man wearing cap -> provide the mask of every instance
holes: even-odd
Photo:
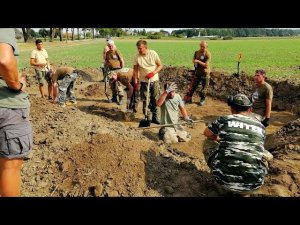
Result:
[[[106,53],[105,58],[105,66],[108,70],[109,71],[113,71],[118,70],[122,68],[124,68],[124,61],[122,56],[120,52],[114,48],[115,44],[114,45],[114,41],[110,40],[106,43],[109,49]],[[114,80],[110,79],[109,82],[112,92],[112,99],[110,99],[110,102],[118,102],[119,105],[122,105],[124,95],[124,91],[122,85],[119,81],[120,80]],[[116,99],[118,95],[119,99]]]
[[[139,85],[138,80],[140,80],[140,95],[143,102],[143,113],[146,114],[146,109],[150,108],[152,114],[152,118],[151,122],[156,124],[160,124],[158,117],[158,110],[156,105],[156,101],[159,97],[161,93],[160,85],[159,80],[159,72],[163,67],[163,66],[157,53],[153,50],[148,49],[147,42],[146,40],[139,40],[136,44],[138,52],[134,59],[134,76],[135,90],[139,90]],[[148,80],[150,80],[150,88],[149,99],[150,97],[149,105],[146,106],[146,98],[147,94]]]
[[[187,141],[191,140],[191,134],[184,130],[182,126],[177,125],[179,117],[178,116],[179,109],[185,121],[189,123],[193,123],[193,121],[188,115],[181,97],[178,93],[176,93],[177,89],[177,85],[173,82],[174,83],[167,83],[163,86],[165,90],[159,98],[156,103],[158,107],[161,107],[161,119],[160,121],[162,125],[168,124],[175,125],[168,127],[162,127],[159,131],[159,135],[160,139],[167,143],[187,142]]]
[[[265,127],[269,126],[270,120],[271,110],[273,95],[273,90],[271,86],[271,85],[266,82],[265,81],[266,76],[266,72],[261,69],[256,70],[256,71],[254,79],[256,83],[256,87],[254,93],[252,94],[253,110],[254,116],[260,120]]]
[[[104,66],[106,56],[106,52],[110,50],[108,46],[108,42],[110,41],[114,41],[110,38],[112,37],[107,37],[106,41],[106,45],[104,47],[102,52],[103,66]],[[117,49],[116,45],[113,45],[113,49],[116,50],[117,50]]]
[[[207,163],[217,183],[225,190],[243,196],[249,195],[250,192],[259,188],[263,185],[265,176],[267,173],[267,165],[266,161],[271,159],[272,155],[264,149],[264,145],[266,134],[264,125],[251,116],[251,111],[252,103],[246,95],[242,94],[228,97],[228,104],[230,107],[232,115],[222,116],[206,127],[203,134],[214,141],[218,142],[218,147],[208,158]]]
[[[106,43],[103,49],[102,54],[102,63],[100,67],[101,71],[102,69],[103,77],[104,77],[103,81],[106,81],[105,78],[107,74],[106,75],[107,71],[107,67],[106,69],[105,64],[106,52],[110,50],[108,46],[108,42],[113,40],[112,39],[110,36],[107,36],[106,41]],[[117,50],[117,49],[116,45],[113,45],[113,50]]]

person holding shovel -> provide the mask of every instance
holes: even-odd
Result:
[[[193,121],[188,115],[181,97],[178,93],[175,93],[177,89],[177,85],[173,82],[174,83],[166,83],[164,86],[164,90],[165,90],[159,98],[156,103],[158,107],[161,107],[161,125],[170,124],[174,124],[174,126],[168,127],[162,127],[159,131],[159,135],[160,139],[167,143],[187,142],[187,141],[191,140],[191,134],[184,130],[182,126],[177,125],[179,117],[178,116],[179,109],[185,121],[189,123],[193,123]]]
[[[135,90],[138,90],[140,88],[140,95],[143,102],[143,113],[146,117],[147,114],[146,111],[149,107],[152,113],[152,118],[151,122],[156,124],[160,124],[158,117],[158,110],[156,105],[156,101],[159,97],[161,93],[159,80],[159,76],[158,72],[163,68],[163,66],[157,53],[153,50],[148,49],[147,42],[146,40],[139,40],[136,44],[138,50],[138,54],[134,57],[134,80]],[[149,97],[150,93],[150,99],[148,106],[146,102],[147,96]],[[149,93],[148,92],[148,81],[150,82]],[[138,80],[140,80],[140,87],[139,86]]]

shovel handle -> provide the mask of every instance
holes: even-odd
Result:
[[[148,114],[148,110],[149,100],[150,86],[150,79],[148,79],[147,89],[146,98],[146,103],[145,114],[145,118],[148,119],[148,116],[147,118]]]
[[[166,127],[170,127],[176,125],[181,125],[186,124],[191,122],[189,122],[183,121],[185,122],[180,122],[176,124],[172,124],[156,125],[148,127],[139,127],[134,129],[141,130],[148,129],[157,128]],[[205,122],[204,120],[194,120],[192,124],[194,123]]]

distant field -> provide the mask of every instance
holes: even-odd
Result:
[[[237,71],[237,55],[241,52],[243,57],[240,66],[240,70],[250,75],[254,74],[255,69],[262,68],[266,70],[268,77],[300,78],[300,38],[286,39],[288,38],[278,39],[275,38],[269,39],[264,38],[258,39],[251,39],[225,40],[208,40],[208,48],[212,55],[211,69],[213,70],[231,74]],[[91,40],[60,42],[45,42],[44,46],[48,52],[49,56],[50,62],[56,64],[66,64],[78,68],[98,68],[102,62],[102,50],[105,43],[105,39],[99,39],[95,40]],[[182,40],[148,40],[149,48],[155,50],[159,55],[164,66],[184,66],[193,69],[192,58],[195,50],[199,50],[199,40],[184,39]],[[120,38],[115,40],[116,45],[123,55],[126,67],[133,67],[133,59],[137,51],[135,44],[138,39],[130,39]],[[29,66],[29,61],[31,50],[35,48],[35,43],[19,43],[20,52],[19,67],[24,68]]]

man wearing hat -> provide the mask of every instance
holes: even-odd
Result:
[[[104,79],[102,80],[105,81],[106,81],[105,78],[107,74],[106,75],[107,71],[107,67],[105,65],[106,52],[108,52],[110,50],[108,45],[109,43],[109,42],[113,44],[113,50],[117,51],[117,48],[112,39],[110,36],[107,36],[106,41],[106,43],[102,51],[102,63],[100,67],[101,70],[103,74]]]
[[[118,72],[116,71],[124,67],[124,61],[120,51],[119,51],[115,49],[115,45],[113,40],[108,40],[107,45],[109,49],[106,53],[105,58],[105,66],[107,69],[107,73],[108,75],[109,71],[113,71]],[[109,82],[112,92],[112,97],[109,102],[117,102],[121,106],[123,101],[122,101],[124,94],[122,83],[118,81],[120,80],[109,80]],[[116,98],[119,97],[119,99]]]
[[[161,117],[160,121],[162,125],[171,125],[173,126],[163,127],[159,130],[159,138],[166,143],[187,142],[191,140],[191,134],[185,130],[181,125],[176,125],[178,124],[179,116],[178,117],[179,110],[182,115],[185,121],[189,123],[193,123],[193,121],[188,115],[181,97],[177,92],[177,86],[174,82],[170,83],[169,82],[164,85],[164,91],[161,95],[156,102],[157,107],[161,107]]]
[[[260,120],[265,127],[269,126],[270,117],[271,113],[271,109],[273,96],[273,90],[271,86],[271,85],[266,82],[265,81],[266,76],[266,72],[261,69],[256,70],[256,71],[254,79],[256,83],[256,88],[253,94],[252,93],[253,111],[253,116],[254,116]]]
[[[251,111],[252,103],[246,95],[242,94],[238,94],[234,96],[229,96],[228,101],[232,115],[222,116],[206,127],[203,134],[214,141],[218,142],[218,147],[208,158],[207,162],[216,181],[223,189],[232,193],[244,196],[248,195],[252,191],[260,188],[264,182],[264,178],[267,173],[267,161],[271,159],[272,155],[264,149],[264,144],[266,135],[264,126],[262,123],[251,116]]]

